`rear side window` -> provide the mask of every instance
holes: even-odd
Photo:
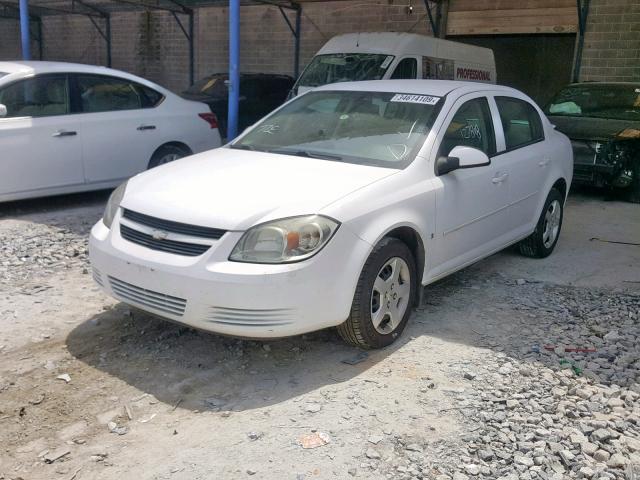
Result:
[[[417,79],[417,60],[414,58],[405,58],[399,62],[390,78],[393,79]]]
[[[0,104],[4,104],[7,109],[6,117],[42,117],[69,114],[69,101],[67,75],[61,74],[51,74],[38,76],[16,82],[0,89]]]
[[[128,110],[153,107],[162,101],[163,95],[149,88],[127,80],[118,78],[98,75],[77,75],[77,85],[80,102],[80,110],[85,113],[91,113],[113,111]]]
[[[524,146],[538,141],[544,139],[542,123],[539,115],[536,109],[529,103],[523,100],[510,97],[495,97],[499,112],[505,136],[506,148],[508,150]]]

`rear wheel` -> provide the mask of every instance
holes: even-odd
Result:
[[[550,255],[553,251],[558,240],[560,233],[562,224],[564,199],[562,195],[557,189],[553,188],[550,192],[546,200],[545,204],[535,229],[531,235],[519,243],[519,249],[522,254],[529,257],[538,258],[544,258]]]
[[[172,144],[160,146],[153,155],[148,166],[149,169],[168,163],[191,154],[192,152],[187,148],[183,146]]]
[[[411,313],[411,308],[414,303],[416,275],[415,261],[409,248],[400,240],[393,238],[384,238],[374,249],[364,266],[359,279],[350,314],[346,322],[338,327],[338,332],[346,342],[364,349],[380,348],[390,344],[403,332]]]

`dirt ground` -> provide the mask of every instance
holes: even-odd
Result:
[[[425,306],[416,312],[401,339],[389,348],[364,354],[343,344],[332,330],[270,342],[245,341],[203,333],[157,319],[104,296],[93,283],[86,257],[86,237],[91,225],[100,217],[107,192],[0,205],[0,470],[0,479],[229,479],[468,478],[496,478],[513,473],[518,478],[551,478],[553,462],[527,465],[514,456],[494,464],[487,455],[477,453],[484,437],[469,439],[486,424],[479,401],[496,378],[510,377],[500,384],[504,395],[517,399],[531,416],[541,401],[525,404],[522,394],[536,386],[510,390],[524,378],[565,375],[557,357],[538,352],[542,346],[601,342],[603,334],[581,333],[580,318],[599,322],[613,318],[623,328],[637,329],[640,282],[640,205],[606,201],[590,193],[570,196],[558,249],[544,261],[522,258],[511,248],[425,289]],[[619,395],[637,417],[638,359],[610,368],[578,355],[581,377],[570,380],[579,386],[599,385],[608,392],[616,384],[630,391]],[[589,477],[567,460],[565,478]],[[599,478],[624,478],[605,461]],[[623,451],[627,464],[634,463],[633,449]],[[314,448],[302,448],[313,441],[323,444]],[[636,342],[626,354],[635,355]]]

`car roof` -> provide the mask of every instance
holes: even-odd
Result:
[[[6,62],[0,61],[0,72],[7,73],[11,76],[14,74],[18,76],[23,76],[36,74],[57,73],[83,73],[109,75],[123,78],[143,84],[167,94],[169,91],[156,84],[145,79],[129,73],[101,66],[62,62],[38,61],[12,61]]]
[[[518,90],[508,87],[499,85],[475,82],[454,81],[444,80],[372,80],[368,81],[335,83],[321,86],[314,90],[337,90],[391,92],[439,96],[444,96],[454,91],[459,91],[460,94],[483,91],[500,91],[511,94],[516,93],[523,95]]]

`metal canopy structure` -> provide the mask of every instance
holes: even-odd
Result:
[[[194,82],[194,65],[195,59],[194,40],[195,36],[194,21],[194,10],[200,7],[229,7],[229,0],[29,0],[28,9],[28,20],[36,28],[28,28],[31,38],[38,43],[38,58],[43,59],[42,17],[60,15],[82,15],[89,19],[106,43],[107,66],[112,67],[111,17],[112,13],[148,11],[163,11],[171,14],[188,42],[190,67],[189,71],[190,83]],[[294,72],[297,76],[299,65],[300,19],[301,8],[298,3],[285,0],[241,0],[241,6],[271,5],[278,7],[294,37]],[[20,4],[25,0],[0,0],[0,18],[20,20]],[[284,9],[296,11],[295,25],[291,22],[285,13]],[[23,57],[31,58],[31,55],[24,55],[25,46],[23,37]]]
[[[239,24],[240,6],[270,5],[278,8],[294,38],[294,75],[298,77],[301,33],[301,4],[295,1],[285,0],[0,0],[0,17],[20,20],[21,40],[23,59],[31,60],[30,42],[32,38],[37,42],[39,59],[43,59],[42,17],[57,15],[81,15],[87,17],[106,43],[107,66],[112,67],[112,40],[111,15],[116,12],[163,11],[171,14],[188,42],[189,60],[189,79],[191,84],[195,82],[194,10],[200,7],[230,7],[229,28],[229,102],[228,139],[236,137],[239,100],[239,69],[240,29]],[[291,22],[284,9],[295,11],[295,23]],[[33,22],[35,29],[30,29]],[[185,15],[187,22],[183,23]]]

